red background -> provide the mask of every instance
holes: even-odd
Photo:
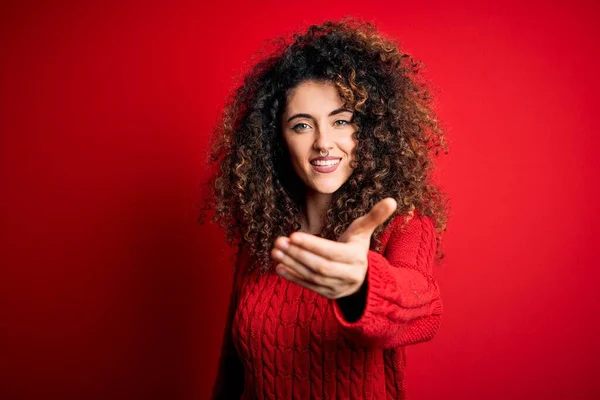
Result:
[[[599,90],[598,3],[578,1],[529,6],[516,3],[446,2],[222,2],[218,3],[112,2],[3,3],[0,16],[0,326],[0,399],[208,398],[215,374],[229,290],[228,250],[222,232],[214,226],[201,227],[194,223],[207,137],[233,84],[263,40],[323,21],[353,14],[376,22],[382,32],[398,38],[404,49],[427,65],[426,74],[438,88],[437,104],[451,141],[451,153],[438,161],[438,176],[453,202],[444,248],[447,257],[437,271],[446,313],[438,335],[432,341],[408,348],[407,382],[412,399],[599,399],[598,257],[592,242],[598,237],[598,158],[597,97]]]

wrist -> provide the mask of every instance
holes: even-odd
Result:
[[[365,279],[355,292],[349,295],[336,299],[341,310],[345,318],[349,322],[354,322],[360,319],[361,316],[363,315],[366,304],[367,290],[367,282],[366,277]]]

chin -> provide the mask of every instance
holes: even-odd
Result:
[[[302,177],[305,187],[309,189],[310,191],[322,194],[332,194],[339,190],[342,186],[350,177],[351,173],[344,173],[344,171],[336,171],[331,175],[340,173],[347,178],[343,179],[339,176],[328,176],[324,175],[320,176],[316,175],[310,171],[303,171]]]
[[[339,187],[336,189],[332,189],[328,190],[324,189],[313,189],[314,191],[319,193],[322,194],[332,194],[339,189]]]
[[[314,185],[316,184],[310,185],[310,186],[313,191],[323,194],[332,194],[335,192],[340,189],[344,182],[340,182],[336,184],[320,185]]]

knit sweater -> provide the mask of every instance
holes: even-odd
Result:
[[[417,213],[405,225],[402,216],[397,216],[381,233],[382,251],[368,250],[368,267],[362,293],[354,296],[364,297],[358,302],[347,302],[343,299],[328,299],[273,272],[265,274],[255,269],[248,271],[248,254],[243,250],[236,265],[216,380],[213,388],[212,399],[406,399],[405,370],[405,346],[427,341],[434,337],[441,323],[442,306],[439,287],[432,272],[436,241],[432,219]]]

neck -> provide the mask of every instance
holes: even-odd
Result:
[[[305,203],[301,223],[303,231],[313,234],[319,234],[322,228],[325,215],[331,204],[332,198],[332,194],[324,194],[308,190],[306,194]]]

